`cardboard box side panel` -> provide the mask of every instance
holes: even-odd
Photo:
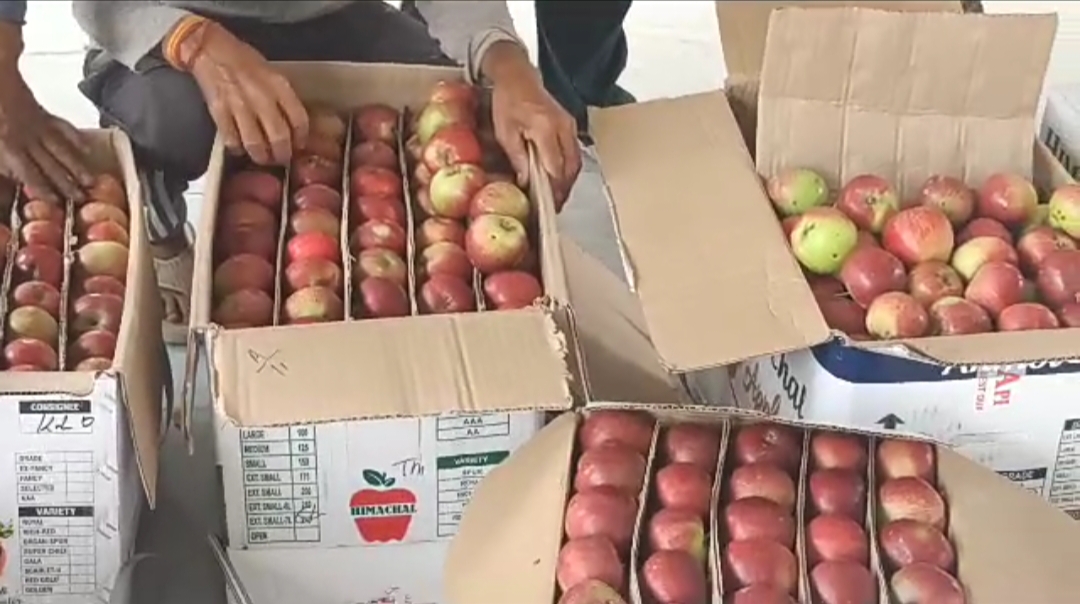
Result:
[[[809,167],[822,173],[833,189],[857,174],[872,173],[884,176],[896,184],[902,199],[909,199],[931,173],[954,174],[976,187],[991,173],[1006,170],[1031,175],[1031,142],[1035,136],[1034,119],[1056,28],[1056,15],[963,15],[936,13],[897,13],[857,9],[786,9],[772,13],[762,71],[756,151],[758,171],[769,176],[786,167]]]
[[[1080,178],[1080,85],[1058,87],[1049,91],[1046,100],[1041,131],[1041,138],[1062,164],[1069,171],[1073,178]]]
[[[721,42],[728,76],[756,78],[760,74],[768,26],[769,15],[776,9],[795,6],[809,8],[826,8],[858,6],[883,10],[917,12],[962,12],[962,3],[953,1],[928,1],[916,0],[904,2],[880,1],[846,2],[806,0],[799,2],[782,2],[747,0],[715,1],[716,12],[721,38]]]
[[[824,340],[828,334],[809,290],[784,242],[781,230],[752,165],[735,118],[722,93],[707,93],[595,111],[590,121],[632,287],[639,296],[652,340],[666,367],[682,372],[728,363],[781,350],[801,348]]]
[[[285,327],[219,331],[215,338],[211,357],[218,383],[218,403],[228,416],[243,426],[267,426],[367,418],[424,416],[447,412],[520,411],[538,409],[565,410],[570,396],[564,350],[570,344],[557,331],[552,317],[537,308],[509,311],[411,317],[407,320],[373,320]]]

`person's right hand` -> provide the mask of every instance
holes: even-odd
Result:
[[[24,185],[35,198],[59,204],[62,197],[81,202],[85,196],[83,189],[93,185],[93,176],[85,160],[90,151],[77,129],[69,123],[50,114],[39,105],[18,70],[17,61],[0,61],[0,174]]]
[[[294,150],[306,147],[309,127],[307,111],[285,78],[274,70],[259,52],[211,21],[199,35],[205,36],[196,57],[192,57],[187,61],[207,103],[211,115],[228,149],[234,152],[245,151],[257,164],[288,164]]]

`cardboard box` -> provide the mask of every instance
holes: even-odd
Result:
[[[1041,132],[1041,139],[1074,179],[1080,178],[1080,85],[1070,84],[1051,89],[1047,93]]]
[[[697,400],[735,404],[786,417],[869,430],[920,434],[950,444],[1068,508],[1074,508],[1068,447],[1059,452],[1059,440],[1068,439],[1070,392],[1080,381],[1073,359],[1080,357],[1080,334],[1073,330],[925,338],[901,342],[852,343],[830,334],[779,229],[758,177],[782,165],[807,165],[822,171],[834,187],[847,173],[880,172],[908,191],[932,171],[966,174],[974,183],[998,168],[1029,174],[1044,192],[1072,180],[1036,135],[1034,116],[1054,29],[1053,16],[953,15],[944,13],[891,13],[850,8],[788,9],[774,12],[761,74],[760,107],[752,67],[728,64],[740,83],[727,94],[711,93],[597,111],[592,125],[630,277],[663,364],[681,377]],[[1025,50],[1007,59],[975,50],[970,40],[991,34]],[[964,106],[949,94],[970,85],[1002,87],[1000,93],[982,90]],[[728,389],[728,372],[709,369],[747,361]],[[738,137],[739,130],[756,142],[756,167]],[[738,58],[734,39],[725,40],[725,56]],[[720,13],[730,27],[739,13]],[[969,79],[957,77],[961,63]],[[933,39],[933,52],[920,50]],[[893,143],[904,141],[899,156]],[[709,267],[699,259],[717,258]]]
[[[250,600],[260,604],[351,604],[391,593],[417,604],[438,601],[439,569],[446,541],[456,533],[460,513],[477,481],[540,429],[544,410],[563,408],[571,398],[571,372],[577,372],[564,266],[554,228],[554,208],[547,182],[537,177],[528,190],[537,216],[534,245],[538,244],[546,296],[542,304],[522,310],[227,330],[210,323],[211,281],[214,241],[207,235],[198,242],[193,303],[194,340],[189,361],[189,385],[200,357],[207,361],[218,430],[216,448],[224,485],[228,548],[220,548],[222,563],[232,568]],[[374,101],[417,110],[440,79],[461,79],[461,70],[412,66],[310,63],[278,65],[303,100],[347,112]],[[214,233],[225,161],[222,146],[217,144],[208,175],[201,233]]]
[[[0,443],[0,456],[7,464],[1,475],[7,496],[0,500],[0,524],[3,528],[0,558],[0,602],[28,604],[69,604],[117,602],[112,596],[127,591],[122,584],[130,573],[140,515],[147,502],[153,508],[156,491],[163,397],[171,408],[171,384],[162,336],[160,302],[144,224],[142,194],[128,138],[117,130],[87,130],[93,168],[119,176],[126,187],[130,225],[130,249],[126,280],[127,289],[113,368],[98,372],[65,371],[44,373],[3,372],[0,382],[0,425],[5,426]],[[9,190],[3,204],[7,223],[18,229],[22,199],[13,201]],[[14,237],[8,251],[3,290],[6,297],[12,282],[14,253],[19,243]],[[68,278],[76,260],[71,237],[65,262]],[[0,314],[7,316],[8,300],[0,301]]]
[[[452,543],[446,566],[446,591],[448,604],[553,604],[559,595],[555,577],[558,554],[563,541],[564,514],[577,455],[576,436],[581,413],[567,413],[554,420],[484,481],[467,509],[458,535]],[[1014,604],[1020,602],[1069,602],[1080,587],[1072,562],[1080,553],[1080,542],[1075,524],[1034,496],[1014,487],[991,471],[943,447],[937,450],[937,487],[948,504],[948,535],[957,550],[958,574],[971,604]],[[720,457],[710,506],[708,570],[712,583],[710,604],[718,604],[734,590],[725,584],[721,537],[724,532],[716,511],[728,495],[725,481],[733,459],[728,455]],[[722,452],[736,426],[762,419],[760,415],[716,408],[684,407],[658,408],[646,405],[600,403],[587,405],[585,410],[609,407],[649,409],[664,422],[687,420],[717,424],[722,434]],[[640,554],[646,547],[640,528],[652,505],[639,505],[636,535],[630,553],[630,602],[650,601],[641,596]],[[800,557],[799,602],[812,602],[806,580],[806,556]],[[868,491],[867,523],[873,540],[876,488]],[[871,564],[878,579],[884,580],[878,551],[872,545]],[[807,544],[802,528],[797,532],[796,548],[802,553]],[[659,435],[654,434],[651,459],[657,459]],[[883,583],[879,583],[880,602],[890,602]],[[798,484],[804,485],[808,465],[804,463]],[[801,519],[806,512],[801,504],[794,514]],[[650,502],[646,488],[637,501]],[[873,466],[867,477],[875,485]],[[513,577],[512,581],[492,580],[499,577]],[[798,424],[810,431],[811,424]]]

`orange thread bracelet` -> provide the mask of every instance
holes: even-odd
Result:
[[[206,19],[195,14],[184,18],[173,30],[166,42],[163,55],[166,60],[174,67],[185,72],[190,70],[190,61],[185,63],[179,55],[181,45],[194,33],[207,23]],[[194,59],[200,49],[196,49],[191,55],[190,59]]]

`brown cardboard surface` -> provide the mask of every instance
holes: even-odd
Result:
[[[367,418],[422,415],[458,411],[565,409],[571,404],[570,378],[573,361],[566,278],[554,226],[555,214],[549,184],[540,177],[530,184],[529,193],[536,205],[540,234],[540,253],[547,303],[543,307],[508,311],[381,320],[349,321],[317,325],[289,326],[223,331],[210,323],[213,237],[201,237],[197,242],[192,304],[193,328],[202,335],[212,371],[211,394],[228,417],[242,425],[268,425]],[[287,78],[305,103],[329,106],[345,112],[371,102],[416,109],[426,101],[433,85],[443,79],[462,79],[461,69],[379,64],[363,65],[340,63],[279,63],[274,66]],[[218,141],[207,176],[201,233],[213,233],[225,152]],[[195,359],[189,359],[188,384],[192,382]],[[191,393],[189,385],[184,407],[190,416]],[[533,157],[533,174],[541,174]]]
[[[893,182],[903,199],[910,198],[928,176],[938,173],[954,175],[977,187],[991,173],[1007,170],[1030,176],[1032,169],[1031,145],[1036,136],[1035,114],[1056,28],[1056,15],[962,15],[942,13],[900,13],[856,8],[816,9],[789,8],[772,12],[761,73],[756,151],[758,171],[767,176],[789,165],[817,169],[834,188],[858,174],[875,173]]]
[[[577,415],[568,412],[551,423],[495,470],[476,488],[450,549],[445,569],[445,593],[450,604],[551,604],[555,594],[554,570],[562,533]],[[1073,603],[1080,588],[1080,576],[1075,571],[1075,561],[1080,559],[1080,530],[1069,517],[990,470],[943,447],[938,448],[938,482],[949,505],[950,537],[957,549],[959,576],[968,592],[969,604]],[[715,408],[698,408],[669,416],[665,410],[656,415],[670,420],[687,415],[700,420],[718,421],[726,417],[754,419],[750,416]],[[514,581],[492,581],[491,577],[514,577]]]
[[[756,1],[750,0],[715,1],[716,13],[720,30],[722,47],[728,76],[750,77],[756,78],[761,71],[770,14],[775,9],[789,7],[819,8],[857,6],[887,10],[917,12],[944,11],[949,12],[962,12],[961,2],[955,1],[916,0],[906,1],[853,1],[849,2],[808,0],[791,2]]]
[[[826,339],[829,335],[801,273],[784,242],[783,235],[752,166],[735,119],[723,93],[713,92],[594,111],[590,122],[632,285],[640,300],[653,343],[667,369],[686,371],[732,363],[747,358],[810,346]]]
[[[19,373],[5,372],[0,394],[61,392],[86,397],[92,393],[95,380],[114,379],[118,381],[118,395],[129,416],[140,473],[151,507],[155,504],[162,420],[161,406],[165,372],[161,326],[162,317],[160,299],[146,232],[142,194],[129,139],[119,129],[82,131],[91,149],[89,159],[92,169],[113,173],[124,181],[129,206],[130,234],[129,259],[126,280],[127,289],[112,370],[104,372]]]

